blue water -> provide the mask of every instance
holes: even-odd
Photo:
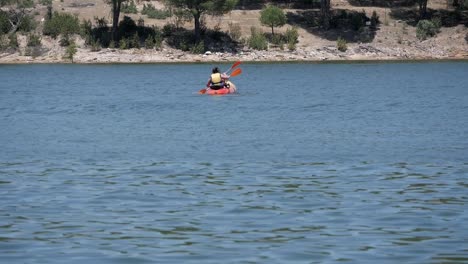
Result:
[[[239,94],[214,97],[196,94],[204,86],[212,64],[154,65],[0,65],[0,263],[363,263],[468,263],[468,62],[440,62],[436,63],[290,64],[242,64],[243,74],[232,79],[239,89]]]

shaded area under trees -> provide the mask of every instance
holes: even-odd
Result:
[[[321,25],[322,21],[321,11],[317,10],[307,10],[287,13],[288,23],[294,25],[301,27],[308,31],[308,32],[317,36],[328,40],[335,41],[341,38],[349,42],[370,42],[374,39],[376,32],[379,28],[378,26],[379,22],[377,17],[372,26],[367,26],[366,23],[371,21],[372,17],[362,11],[362,12],[338,9],[330,10],[329,30],[325,30]]]

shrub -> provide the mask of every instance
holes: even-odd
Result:
[[[25,16],[24,16],[19,27],[18,26],[18,31],[25,32],[30,32],[35,30],[37,26],[37,23],[31,15],[27,15]]]
[[[37,47],[26,47],[24,52],[24,56],[32,56],[34,58],[42,55],[42,50],[40,46],[35,46]]]
[[[14,49],[17,49],[19,47],[19,43],[18,42],[16,33],[11,33],[13,34],[9,34],[8,38],[9,40],[9,44],[8,46]]]
[[[292,51],[296,50],[296,43],[294,42],[288,42],[288,50]]]
[[[159,49],[161,48],[163,39],[161,31],[155,26],[154,25],[151,29],[151,33],[146,36],[144,44],[145,48],[149,49],[153,49],[154,48]]]
[[[435,23],[431,21],[427,20],[420,20],[417,25],[416,34],[418,39],[423,40],[427,39],[428,37],[432,37],[436,35],[439,31],[439,29]]]
[[[73,60],[74,56],[77,52],[77,48],[75,43],[73,42],[75,41],[71,41],[69,46],[67,48],[64,57],[65,59],[69,59],[73,64]]]
[[[357,31],[363,27],[365,26],[366,18],[367,18],[365,13],[364,11],[362,12],[358,12],[354,13],[354,12],[349,14],[350,18],[349,17],[351,25],[351,26],[353,30]]]
[[[299,35],[298,32],[297,27],[292,27],[294,28],[288,28],[285,33],[285,37],[287,42],[290,43],[294,43],[294,44],[298,42]]]
[[[145,48],[148,49],[153,49],[155,46],[155,42],[154,37],[150,36],[147,39],[146,37],[145,44]]]
[[[81,24],[80,25],[80,35],[85,39],[85,43],[88,45],[91,43],[92,35],[93,30],[91,21],[89,20],[83,20]]]
[[[143,8],[141,13],[148,16],[148,18],[159,19],[166,19],[166,18],[171,16],[170,12],[166,10],[161,10],[157,9],[150,3],[148,4],[144,4]]]
[[[168,37],[172,35],[176,30],[176,29],[175,25],[171,24],[167,24],[163,26],[163,35],[166,37]]]
[[[30,34],[28,37],[27,46],[30,47],[36,47],[41,46],[41,39],[39,35],[34,34]]]
[[[205,48],[204,41],[200,41],[200,42],[194,45],[191,49],[191,53],[196,54],[203,54],[205,52]]]
[[[3,51],[8,48],[8,42],[7,44],[6,40],[2,34],[0,34],[0,51]]]
[[[437,29],[438,33],[442,25],[442,19],[441,21],[440,17],[433,17],[431,20],[431,21]]]
[[[139,33],[135,33],[132,38],[130,44],[131,48],[137,48],[139,49],[141,45],[140,44],[140,38],[138,34]]]
[[[174,24],[176,28],[180,28],[183,24],[185,22],[190,22],[193,17],[192,13],[188,10],[182,9],[172,9],[169,13],[168,11],[169,16],[173,17]]]
[[[337,49],[342,52],[345,52],[347,49],[347,44],[346,40],[340,37],[339,39],[338,37],[337,44]]]
[[[5,12],[1,10],[0,11],[0,35],[5,34],[9,32],[11,28],[11,25],[8,18],[8,14]]]
[[[155,47],[156,49],[160,50],[162,47],[163,37],[161,33],[156,33],[154,37]]]
[[[239,41],[241,37],[241,29],[240,25],[236,23],[237,24],[229,23],[229,34],[232,40]]]
[[[282,46],[280,45],[284,45],[284,43],[283,36],[281,35],[275,34],[277,35],[272,35],[271,38],[271,43],[275,45]]]
[[[40,0],[40,4],[47,6],[52,5],[53,0]]]
[[[252,27],[251,30],[251,36],[248,41],[248,43],[249,47],[258,50],[267,50],[268,48],[268,43],[266,38],[264,34],[254,27]]]
[[[127,3],[125,2],[122,3],[121,12],[127,14],[137,14],[138,12],[137,8],[134,1],[133,0]]]
[[[54,12],[51,19],[47,19],[44,24],[43,33],[45,35],[49,35],[55,39],[58,35],[63,35],[80,34],[80,25],[78,17],[67,13],[62,13]]]
[[[24,1],[20,1],[16,2],[18,3],[18,8],[31,8],[35,7],[34,1],[32,0],[22,0]]]
[[[101,44],[98,40],[92,39],[91,38],[90,44],[91,48],[90,48],[92,52],[96,52],[101,50]],[[111,42],[112,45],[115,42]],[[109,46],[110,48],[110,45]]]
[[[63,35],[59,42],[60,46],[65,47],[69,46],[70,44],[71,46],[72,41],[70,40],[70,36],[68,35]]]
[[[134,20],[131,18],[127,16],[124,16],[123,20],[119,22],[119,35],[123,38],[132,38],[135,34],[137,31],[137,26]]]
[[[128,40],[124,38],[122,38],[119,42],[119,48],[122,49],[128,49],[129,47]]]
[[[38,2],[42,5],[47,6],[52,5],[52,0],[41,0]]]
[[[137,22],[137,26],[140,27],[144,27],[145,26],[145,22],[143,18],[140,17]]]
[[[109,31],[109,27],[107,27],[107,21],[105,18],[101,18],[95,17],[94,20],[95,18],[96,27],[91,29],[91,36],[87,39],[97,42],[103,47],[109,47],[109,46],[111,42],[111,32]],[[90,42],[91,46],[93,46],[92,42],[91,44]]]

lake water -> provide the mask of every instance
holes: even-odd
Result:
[[[239,94],[217,97],[196,94],[204,85],[213,64],[153,65],[0,65],[0,263],[373,263],[468,263],[468,62],[442,62],[437,63],[287,64],[242,64],[243,73],[231,80],[238,86]]]

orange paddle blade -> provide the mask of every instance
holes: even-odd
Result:
[[[234,63],[231,67],[232,70],[234,68],[241,64],[241,61],[238,61]]]
[[[207,90],[208,89],[204,88],[198,91],[200,92],[197,93],[201,94],[205,94]]]
[[[230,77],[234,77],[240,75],[242,72],[241,68],[238,68],[232,72],[230,76]]]
[[[224,73],[226,74],[232,70],[236,67],[241,64],[241,61],[237,61],[230,67],[231,68]]]

